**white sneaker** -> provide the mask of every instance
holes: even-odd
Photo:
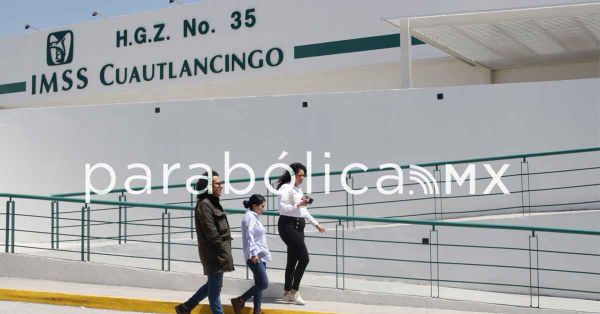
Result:
[[[298,291],[293,292],[289,294],[292,296],[292,300],[291,300],[294,304],[299,305],[305,305],[306,303],[303,299]]]

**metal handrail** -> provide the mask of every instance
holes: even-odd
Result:
[[[600,230],[592,230],[561,228],[532,226],[501,224],[488,224],[464,222],[459,222],[394,218],[384,218],[353,216],[348,216],[321,214],[314,214],[313,217],[323,219],[331,219],[341,221],[356,221],[376,223],[393,223],[419,225],[440,226],[492,229],[529,231],[591,235],[600,235]],[[21,194],[4,193],[0,193],[0,197],[20,199],[42,200],[84,204],[92,204],[133,207],[181,210],[190,211],[195,209],[189,206],[159,204],[151,203],[125,202],[98,200],[91,200],[90,203],[86,203],[84,199],[78,199],[63,197],[45,196]],[[224,211],[234,214],[242,214],[247,211],[244,209],[231,209],[229,208]],[[265,211],[262,215],[273,216],[279,216],[279,213],[274,211]]]
[[[304,237],[324,241],[335,241],[335,245],[326,245],[331,250],[335,247],[335,253],[329,251],[311,252],[313,256],[335,258],[335,270],[324,268],[306,270],[311,273],[335,275],[335,288],[346,289],[346,277],[397,279],[430,283],[430,297],[440,298],[440,284],[448,285],[493,286],[497,289],[514,288],[518,291],[529,288],[530,307],[540,307],[540,295],[551,295],[556,292],[578,293],[582,299],[595,299],[597,292],[588,285],[579,284],[590,280],[579,281],[572,287],[556,283],[542,285],[539,279],[540,271],[580,276],[591,276],[591,283],[600,275],[595,269],[581,268],[574,265],[567,267],[540,267],[540,252],[585,257],[590,264],[600,255],[589,251],[572,252],[555,247],[541,249],[538,242],[539,235],[545,233],[592,236],[600,236],[600,230],[559,228],[521,225],[407,219],[403,218],[385,218],[314,214],[315,218],[336,221],[335,233],[328,236],[308,234]],[[185,214],[194,212],[193,206],[117,201],[92,200],[87,204],[84,199],[9,193],[0,193],[0,198],[8,198],[6,213],[6,239],[3,244],[5,253],[15,253],[15,248],[22,248],[79,254],[82,262],[89,262],[91,256],[104,256],[161,262],[160,270],[171,271],[171,262],[200,263],[200,261],[171,256],[171,246],[192,247],[196,245],[190,242],[180,243],[174,242],[171,237],[177,234],[188,234],[188,231],[178,231],[189,227],[172,226],[170,222],[188,217],[172,217],[169,210],[175,210]],[[147,229],[129,235],[131,243],[160,244],[160,256],[95,249],[90,242],[99,240],[122,243],[121,228],[118,236],[104,233],[91,235],[90,227],[100,225],[122,223],[90,219],[91,205],[107,205],[119,208],[158,209],[162,214],[162,218],[139,219],[129,225],[158,228],[157,232]],[[370,223],[430,226],[429,237],[418,241],[395,241],[389,238],[383,240],[359,238],[345,235],[344,221],[358,221]],[[488,229],[490,233],[496,230],[525,231],[529,246],[516,245],[512,247],[502,244],[474,245],[468,241],[453,242],[441,242],[438,233],[440,227]],[[445,259],[440,258],[439,249],[444,247],[478,249],[508,250],[528,253],[529,265],[508,260],[506,265],[498,262]],[[360,243],[368,242],[405,245],[428,245],[429,257],[389,256],[384,249],[384,256],[358,255],[346,251],[344,243]],[[516,281],[497,280],[484,277],[469,281],[470,275],[464,278],[440,277],[439,265],[462,267],[489,268],[522,271],[529,271],[529,285],[522,281],[525,277],[518,277]],[[429,276],[409,273],[405,275],[394,272],[384,273],[346,269],[345,262],[360,259],[385,262],[429,264]],[[15,213],[15,201],[20,199],[52,202],[52,217]],[[58,231],[58,202],[81,205],[81,218],[60,218],[67,221],[80,221],[80,224],[70,224],[62,228],[81,228],[80,234],[76,229],[66,233]],[[52,219],[53,224],[50,232],[25,228],[15,228],[15,216]],[[30,243],[15,243],[15,232],[39,235],[51,235],[51,248],[37,246]],[[226,208],[227,214],[244,214],[246,209]],[[278,216],[277,211],[264,211],[264,216]],[[158,224],[139,223],[151,220],[162,222]],[[287,254],[281,250],[270,250],[274,254]],[[68,244],[65,248],[59,249],[59,243]],[[270,266],[274,270],[284,270],[284,268]],[[588,244],[596,243],[597,238],[593,238]],[[244,267],[244,264],[235,263],[235,267]],[[149,236],[161,238],[153,241]],[[242,247],[231,246],[237,251]],[[59,241],[59,236],[65,237]]]

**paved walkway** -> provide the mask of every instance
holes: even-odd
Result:
[[[30,313],[59,314],[71,313],[80,314],[125,314],[129,313],[133,314],[137,312],[126,312],[110,310],[92,309],[80,307],[60,306],[54,305],[16,302],[0,301],[0,314]]]
[[[67,307],[52,305],[31,304],[35,300],[24,302],[0,302],[0,313],[31,313],[35,312],[52,313],[126,313],[113,310],[131,310],[136,309],[143,312],[156,313],[169,313],[173,305],[185,300],[190,296],[191,292],[152,289],[133,287],[97,285],[55,281],[0,277],[0,299],[5,300],[6,291],[33,291],[49,293],[63,293],[77,296],[89,301],[89,307],[94,303],[91,296],[103,296],[112,301],[104,301],[96,304],[107,305],[111,311],[106,311],[84,308],[70,300],[71,304],[77,307]],[[393,306],[370,305],[315,301],[308,300],[307,306],[298,306],[284,303],[276,299],[267,299],[263,305],[265,314],[283,313],[287,314],[314,313],[379,313],[383,314],[404,313],[452,314],[457,313],[488,313],[486,312],[469,312],[431,308],[417,308]],[[523,313],[563,313],[563,312],[514,307],[510,312]],[[136,300],[133,304],[133,308],[126,308],[118,307],[118,300]],[[141,306],[135,307],[136,302],[146,302],[157,309],[148,310]],[[58,304],[70,304],[62,302],[60,297],[51,296],[46,299],[57,301]],[[223,294],[222,299],[225,305],[232,296]],[[200,313],[207,313],[208,307],[204,306]],[[203,300],[202,304],[207,304],[207,300]],[[147,302],[155,302],[154,306]],[[230,309],[226,309],[226,313],[230,313]]]

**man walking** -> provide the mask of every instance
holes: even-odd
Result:
[[[234,270],[231,248],[231,235],[228,221],[222,206],[219,201],[222,190],[222,184],[218,173],[214,171],[210,173],[206,172],[203,178],[198,181],[196,189],[199,193],[195,213],[195,220],[198,243],[198,249],[204,272],[208,280],[188,301],[175,307],[177,314],[189,314],[202,300],[208,296],[211,309],[213,314],[223,314],[220,298],[220,294],[223,282],[223,274]]]

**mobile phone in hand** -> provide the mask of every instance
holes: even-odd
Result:
[[[305,196],[305,200],[307,204],[312,204],[314,200],[314,199],[306,195]]]

